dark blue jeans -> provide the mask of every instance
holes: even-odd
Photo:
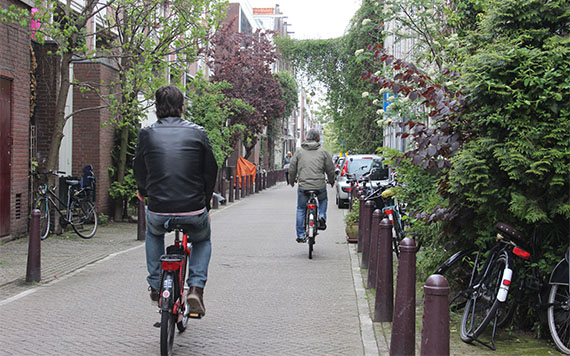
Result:
[[[305,194],[305,190],[298,189],[297,209],[296,216],[296,231],[297,237],[305,237],[304,224],[305,215],[306,207],[309,196]],[[327,203],[328,201],[327,195],[327,191],[326,187],[318,190],[319,194],[317,196],[319,203],[319,218],[322,217],[326,220]]]

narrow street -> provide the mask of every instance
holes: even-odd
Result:
[[[208,283],[205,290],[206,316],[200,320],[190,320],[187,332],[175,336],[174,355],[364,355],[367,340],[363,341],[350,250],[345,240],[343,211],[334,206],[334,192],[329,188],[328,228],[317,237],[313,260],[308,260],[308,245],[296,243],[294,230],[296,190],[280,182],[277,186],[212,212],[213,250]],[[42,284],[14,297],[0,299],[0,342],[2,355],[159,355],[159,329],[152,326],[159,318],[156,306],[151,304],[147,290],[143,242],[90,265],[52,283]],[[132,224],[132,238],[136,240],[136,224]],[[83,251],[79,249],[74,254],[81,255]],[[90,249],[85,243],[81,249]]]

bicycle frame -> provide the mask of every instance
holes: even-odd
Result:
[[[40,185],[39,190],[40,192],[40,196],[46,196],[46,203],[49,209],[49,202],[53,206],[60,216],[64,218],[65,222],[68,223],[71,219],[71,211],[69,208],[71,204],[71,200],[72,194],[71,192],[72,186],[68,186],[67,198],[67,202],[64,203],[54,192],[48,185],[47,183]],[[61,211],[60,206],[65,206],[65,214]]]
[[[186,272],[186,257],[191,255],[191,251],[189,247],[187,234],[183,233],[181,242],[179,235],[180,235],[180,231],[175,229],[175,243],[167,248],[167,254],[162,256],[161,259],[162,274],[161,281],[162,290],[161,292],[160,307],[162,311],[177,314],[178,310],[180,307],[180,301],[183,295]],[[174,286],[164,285],[165,277],[168,273],[174,273],[176,278],[172,279],[176,282]],[[176,297],[176,302],[171,298]]]

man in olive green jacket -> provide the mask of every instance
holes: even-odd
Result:
[[[319,132],[315,129],[310,129],[307,135],[306,141],[301,145],[301,149],[297,150],[291,160],[288,172],[290,184],[293,188],[296,179],[298,183],[298,193],[296,219],[296,232],[297,236],[296,241],[302,243],[306,241],[304,229],[304,218],[308,197],[304,192],[308,190],[318,190],[317,198],[319,201],[319,229],[324,230],[326,228],[327,193],[325,175],[325,173],[329,183],[333,188],[335,180],[335,173],[331,155],[321,147]]]

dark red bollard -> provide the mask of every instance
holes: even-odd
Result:
[[[250,174],[249,178],[250,176],[249,182],[250,180],[249,191],[250,195],[253,195],[254,194],[254,190],[253,186],[254,182],[254,178],[253,174]]]
[[[221,181],[221,194],[224,199],[221,204],[224,205],[226,205],[227,201],[226,188],[226,181],[222,176]]]
[[[362,248],[364,229],[364,207],[364,200],[360,198],[359,199],[359,214],[358,231],[357,252],[362,252]]]
[[[234,183],[233,185],[234,177],[232,176],[231,175],[228,184],[228,193],[229,201],[230,203],[234,202]]]
[[[244,198],[246,195],[246,186],[245,175],[242,175],[241,178],[240,183],[241,181],[241,198]]]
[[[382,214],[380,209],[375,209],[372,214],[370,234],[370,249],[368,268],[367,288],[376,288],[377,276],[378,247],[379,231],[379,226]]]
[[[245,195],[248,196],[250,192],[250,177],[251,176],[247,175],[245,177]]]
[[[393,321],[390,348],[390,356],[402,356],[415,355],[415,295],[416,259],[416,246],[414,240],[409,238],[404,238],[400,244],[400,256],[398,270],[394,311],[395,317]]]
[[[138,210],[137,225],[137,240],[144,241],[146,236],[146,223],[145,206],[144,201],[139,200]]]
[[[392,225],[389,219],[385,218],[380,221],[379,228],[379,232],[377,248],[377,275],[374,320],[376,322],[391,322],[393,319],[393,307],[394,303],[393,288],[393,264],[392,241]]]
[[[421,349],[420,355],[425,356],[441,356],[450,355],[450,340],[449,317],[449,306],[448,295],[450,290],[448,282],[444,276],[436,274],[428,278],[424,287],[424,310],[422,322]]]
[[[235,200],[239,200],[240,198],[240,191],[241,193],[240,184],[240,177],[238,176],[235,177],[235,182],[234,186],[235,190]]]
[[[40,226],[40,210],[34,209],[31,214],[30,229],[29,243],[27,264],[26,277],[26,282],[40,282],[41,278],[41,249]]]
[[[372,214],[374,210],[375,206],[374,202],[369,200],[365,202],[364,207],[365,208],[364,213],[365,220],[363,225],[364,231],[362,237],[363,237],[362,248],[362,259],[361,268],[368,269],[370,252],[370,240],[372,220]]]

